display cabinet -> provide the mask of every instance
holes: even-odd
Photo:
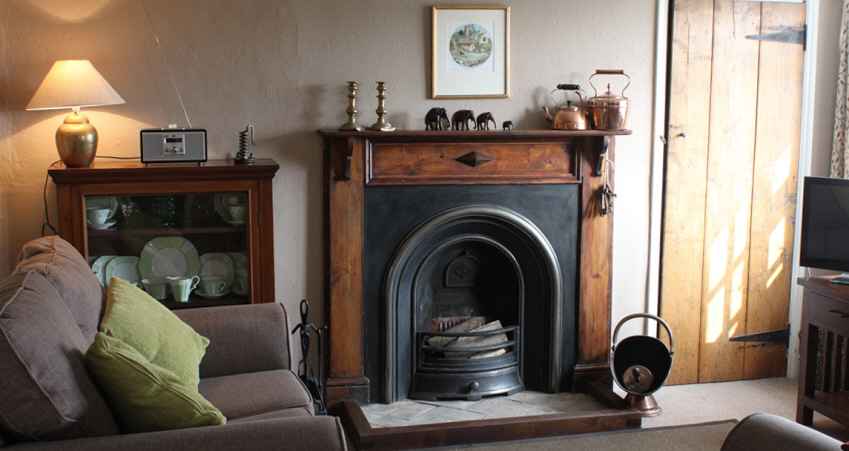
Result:
[[[280,166],[271,159],[257,159],[251,164],[236,164],[227,160],[209,161],[203,164],[146,164],[117,160],[96,160],[89,168],[68,168],[59,162],[47,171],[57,187],[58,233],[76,247],[89,261],[94,271],[106,288],[113,276],[136,284],[170,308],[274,302],[274,266],[272,180]],[[180,277],[189,278],[188,285],[198,284],[185,299],[178,294]]]

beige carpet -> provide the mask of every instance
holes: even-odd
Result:
[[[649,429],[608,432],[565,437],[550,438],[485,445],[471,445],[463,447],[439,448],[445,450],[500,451],[548,451],[559,450],[582,451],[627,450],[678,451],[719,450],[727,434],[737,422],[736,420],[682,426],[677,426]]]

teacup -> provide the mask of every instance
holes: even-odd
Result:
[[[187,277],[167,277],[174,300],[178,302],[188,302],[190,293],[196,288],[200,280],[198,276],[192,276],[191,278]]]
[[[145,279],[141,281],[146,292],[155,299],[160,300],[166,299],[169,289],[169,282],[166,278],[158,277],[157,278]]]
[[[216,295],[224,291],[228,286],[227,282],[220,277],[214,276],[209,277],[205,277],[201,279],[201,284],[204,294],[209,295]]]
[[[234,284],[241,293],[247,293],[249,289],[250,285],[249,280],[248,278],[239,278],[234,281]]]
[[[90,224],[99,225],[105,224],[109,218],[113,215],[113,210],[106,208],[87,208],[87,219]]]
[[[233,206],[229,206],[228,208],[230,212],[233,221],[243,221],[245,218],[245,213],[246,209],[244,205],[237,205]]]

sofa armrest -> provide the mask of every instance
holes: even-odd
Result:
[[[284,307],[278,303],[257,304],[174,310],[175,314],[200,334],[209,339],[210,343],[200,365],[200,378],[207,378],[254,372],[284,369],[291,369],[290,334],[288,320]]]
[[[322,451],[327,450],[346,450],[345,437],[339,420],[334,417],[321,416],[317,417],[291,417],[231,423],[219,426],[212,426],[157,432],[99,437],[48,442],[35,442],[18,444],[8,447],[8,451],[38,451],[61,450],[65,451],[164,450],[205,451],[247,449],[254,451],[289,449]]]
[[[758,413],[746,417],[731,430],[727,436],[721,449],[723,451],[751,450],[790,451],[804,450],[809,451],[834,451],[840,449],[841,442],[825,434],[780,416],[763,413]]]

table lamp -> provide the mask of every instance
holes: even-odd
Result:
[[[86,116],[79,113],[81,107],[123,104],[126,102],[120,96],[98,72],[88,60],[63,60],[55,63],[37,90],[26,108],[26,111],[69,108],[74,111],[65,118],[64,122],[56,131],[56,143],[60,158],[67,167],[88,167],[94,159],[97,147],[97,132]]]

